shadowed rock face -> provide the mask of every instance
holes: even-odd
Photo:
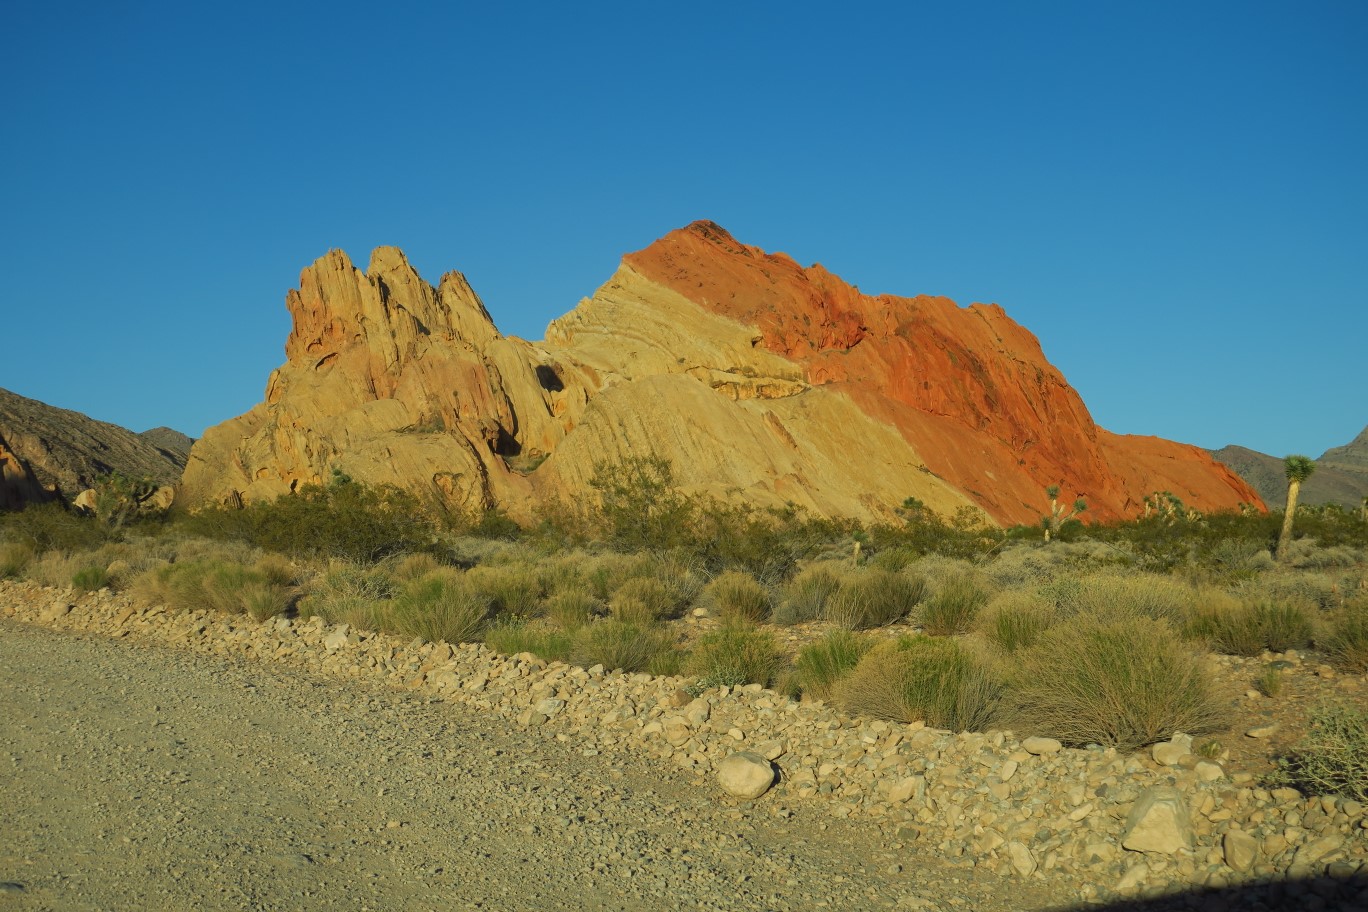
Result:
[[[326,477],[334,467],[364,481],[396,483],[461,510],[501,506],[516,517],[530,517],[545,498],[583,499],[596,462],[633,454],[669,458],[685,489],[775,506],[792,503],[821,515],[881,519],[911,495],[943,514],[970,505],[999,522],[1035,522],[1044,508],[1044,487],[1059,483],[1068,501],[1083,495],[1099,519],[1136,514],[1146,493],[1168,489],[1202,510],[1259,500],[1251,488],[1202,450],[1152,438],[1119,437],[1095,426],[1078,395],[1045,359],[1035,338],[994,304],[960,308],[946,298],[866,296],[825,270],[741,244],[713,223],[698,222],[628,256],[610,280],[533,343],[501,335],[463,276],[449,272],[434,289],[420,279],[397,249],[378,248],[364,274],[337,250],[308,267],[286,301],[295,323],[286,345],[287,362],[269,379],[265,403],[209,431],[192,451],[180,495],[185,503],[269,497]]]
[[[100,476],[115,472],[134,477],[148,476],[165,485],[175,484],[185,463],[185,456],[125,428],[94,420],[78,412],[62,409],[0,389],[0,509],[14,509],[28,502],[74,497]],[[166,445],[174,434],[185,441],[184,450],[189,451],[189,438],[168,429],[158,429],[157,440]]]

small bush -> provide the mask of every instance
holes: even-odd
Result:
[[[1006,653],[1014,653],[1033,646],[1044,632],[1058,620],[1054,606],[1034,593],[1010,591],[999,594],[991,600],[977,619],[977,627],[984,637]]]
[[[474,567],[466,575],[466,581],[474,590],[487,598],[497,612],[526,616],[538,615],[543,594],[541,577],[532,565],[522,562],[503,565]]]
[[[1343,703],[1331,703],[1319,707],[1312,713],[1310,730],[1289,756],[1280,760],[1274,779],[1280,784],[1290,785],[1310,795],[1340,795],[1362,802],[1368,802],[1368,709]]]
[[[420,638],[427,642],[443,641],[453,644],[478,641],[493,610],[489,596],[473,587],[459,572],[439,570],[410,582],[393,601],[388,618],[388,626],[401,635]]]
[[[614,594],[608,606],[615,619],[625,623],[639,625],[649,624],[668,615],[673,605],[673,601],[668,590],[663,583],[653,578],[639,577],[624,581]]]
[[[920,578],[875,568],[852,572],[843,579],[838,589],[827,601],[825,612],[826,619],[848,630],[860,630],[888,625],[908,615],[925,593],[925,582]]]
[[[768,591],[749,574],[738,571],[728,571],[715,578],[705,589],[708,596],[716,606],[720,617],[726,622],[760,623],[766,619],[770,610],[770,597]]]
[[[829,598],[840,588],[841,578],[828,564],[816,564],[806,568],[795,575],[784,588],[782,598],[772,614],[775,623],[787,626],[817,620],[825,616],[825,608]]]
[[[434,555],[424,552],[392,557],[386,565],[392,564],[392,574],[395,579],[406,581],[417,579],[440,568],[440,564]]]
[[[1254,656],[1266,649],[1277,652],[1303,647],[1310,642],[1313,630],[1311,618],[1303,605],[1290,602],[1263,602],[1250,605],[1240,605],[1231,610],[1214,610],[1207,608],[1193,613],[1184,627],[1184,634],[1191,638],[1202,639],[1214,650],[1231,655]]]
[[[847,630],[838,628],[830,631],[822,640],[806,645],[799,650],[795,665],[795,689],[823,701],[830,699],[837,683],[850,674],[873,645],[869,639]]]
[[[33,546],[27,543],[19,542],[2,542],[0,546],[0,579],[21,576],[35,556]]]
[[[599,602],[587,592],[564,590],[556,593],[547,600],[545,615],[547,620],[566,632],[572,633],[591,621],[598,612]]]
[[[923,720],[930,726],[959,731],[984,729],[993,721],[1002,689],[958,641],[918,636],[905,637],[876,646],[863,657],[853,672],[838,683],[835,689],[836,702],[848,712],[904,723]]]
[[[259,622],[284,613],[290,605],[291,597],[289,590],[283,586],[264,578],[246,584],[240,594],[240,601],[246,613]]]
[[[508,655],[530,653],[548,661],[563,661],[569,658],[571,640],[570,635],[563,630],[556,629],[543,622],[506,618],[490,626],[485,633],[484,642],[496,651]]]
[[[40,504],[30,504],[20,511],[0,513],[0,533],[6,541],[27,545],[36,554],[57,550],[68,552],[95,548],[108,539],[111,533],[109,528],[94,518],[80,516],[70,511],[59,501]]]
[[[1185,648],[1166,624],[1146,617],[1079,617],[1046,631],[1035,646],[1017,654],[1010,696],[1009,716],[1014,728],[1056,738],[1066,744],[1079,746],[1094,742],[1126,751],[1162,740],[1179,731],[1196,735],[1218,730],[1225,724],[1224,706],[1205,672],[1199,656]]]
[[[337,564],[312,582],[307,595],[299,606],[301,616],[320,616],[330,622],[348,623],[368,629],[377,629],[379,621],[377,613],[378,606],[394,597],[398,592],[398,585],[388,573],[354,564]],[[362,619],[367,619],[367,623],[358,623]]]
[[[101,567],[88,566],[77,571],[72,575],[71,584],[75,589],[88,592],[93,592],[106,587],[109,583],[109,576],[106,570]]]
[[[926,633],[939,636],[951,636],[965,633],[971,628],[978,613],[988,602],[991,594],[969,574],[957,574],[946,579],[921,607],[918,618]]]
[[[1331,622],[1330,631],[1321,646],[1336,666],[1349,673],[1368,674],[1368,599],[1361,598],[1357,601],[1346,605]]]
[[[707,686],[734,686],[756,683],[767,686],[773,681],[782,665],[782,658],[771,633],[756,628],[737,624],[723,627],[700,638],[685,666],[689,672],[697,676]]]
[[[646,670],[659,660],[661,654],[673,650],[669,635],[657,627],[627,623],[616,619],[605,619],[586,625],[576,632],[571,643],[570,658],[573,663],[586,667],[601,664],[605,669],[638,672]]]
[[[1254,680],[1254,687],[1258,692],[1269,698],[1275,698],[1282,692],[1283,684],[1283,677],[1281,671],[1276,668],[1268,668]]]

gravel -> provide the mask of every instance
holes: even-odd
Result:
[[[834,819],[812,803],[739,802],[720,796],[714,783],[640,757],[584,751],[573,737],[544,728],[518,729],[495,716],[430,696],[308,674],[284,664],[211,656],[139,641],[51,631],[0,619],[0,769],[0,910],[215,909],[474,909],[653,910],[918,909],[1027,910],[1063,905],[1078,895],[1054,881],[1015,882],[920,854],[871,822]]]

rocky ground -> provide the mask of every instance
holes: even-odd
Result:
[[[1247,773],[1234,780],[1219,763],[1198,762],[1181,739],[1141,755],[1071,750],[1002,732],[964,735],[846,718],[821,705],[794,703],[755,688],[687,693],[681,679],[651,679],[496,655],[479,646],[426,645],[284,619],[267,622],[141,607],[108,592],[82,597],[14,582],[1,584],[0,691],[8,709],[0,721],[8,777],[0,807],[7,832],[0,854],[0,909],[211,908],[785,909],[810,908],[1041,909],[1135,897],[1166,897],[1172,907],[1337,909],[1368,905],[1368,815],[1359,803],[1264,789]],[[782,777],[761,799],[743,802],[721,791],[715,773],[738,750],[770,758]]]

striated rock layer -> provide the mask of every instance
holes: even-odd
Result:
[[[1252,489],[1203,450],[1153,438],[1117,436],[1097,427],[1077,394],[1044,356],[1036,339],[995,305],[957,306],[946,298],[865,296],[829,272],[741,244],[713,223],[698,222],[626,257],[612,279],[532,343],[500,335],[463,275],[448,272],[435,289],[421,279],[396,248],[378,248],[364,274],[337,250],[308,267],[286,300],[295,324],[286,345],[287,363],[272,374],[263,404],[207,432],[191,452],[180,495],[184,504],[269,498],[340,471],[362,480],[399,484],[461,511],[500,506],[517,518],[531,518],[542,501],[584,499],[597,464],[627,455],[654,455],[669,459],[684,489],[771,507],[791,503],[820,515],[884,519],[909,495],[945,515],[967,506],[1003,523],[1034,523],[1045,509],[1044,487],[1058,483],[1069,501],[1082,495],[1096,519],[1135,515],[1146,493],[1168,489],[1202,510],[1259,501]]]

